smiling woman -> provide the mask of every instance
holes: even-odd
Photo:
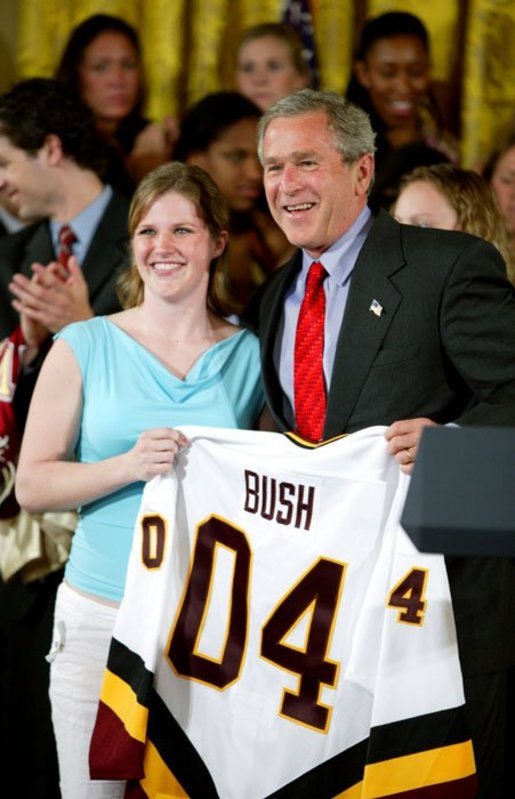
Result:
[[[432,92],[430,48],[429,35],[422,21],[414,14],[394,11],[383,14],[367,21],[362,31],[354,62],[354,70],[346,92],[347,99],[362,107],[370,116],[373,128],[377,134],[376,179],[371,195],[371,204],[387,207],[395,200],[400,177],[417,166],[457,160],[457,145],[449,133],[443,130]]]
[[[148,300],[161,298],[178,300],[182,297],[194,300],[196,294],[204,300],[207,295],[211,264],[224,251],[227,240],[227,231],[221,231],[213,239],[206,224],[191,201],[177,192],[171,192],[157,199],[141,218],[133,235],[133,249],[135,261]]]
[[[157,296],[167,289],[160,286],[159,279],[170,277],[172,292],[185,283],[199,293],[195,300],[203,308],[205,304],[211,313],[227,316],[231,309],[225,286],[228,253],[227,246],[228,210],[215,185],[201,168],[174,163],[155,171],[140,186],[131,206],[128,223],[132,242],[133,264],[120,281],[120,291],[124,307],[128,308],[142,305],[144,297],[149,302],[153,301],[152,295],[157,289]],[[191,181],[191,176],[202,177],[202,183],[198,184]],[[151,282],[152,273],[159,277],[153,289]],[[163,192],[163,185],[170,188]],[[203,192],[198,191],[203,185]]]
[[[253,428],[264,402],[260,382],[259,345],[255,336],[228,323],[222,315],[226,310],[218,279],[223,272],[227,238],[228,209],[217,187],[201,168],[173,162],[150,173],[137,188],[128,220],[134,261],[121,286],[126,310],[108,317],[99,317],[63,328],[46,360],[34,394],[19,462],[17,495],[25,507],[34,510],[80,507],[79,523],[56,604],[50,690],[63,799],[111,799],[124,796],[125,786],[120,782],[89,781],[88,750],[117,606],[122,596],[133,529],[145,481],[170,471],[178,450],[189,443],[176,426],[190,424],[235,428]]]

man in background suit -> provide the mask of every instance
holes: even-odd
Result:
[[[12,399],[19,433],[22,429],[37,374],[52,340],[52,334],[68,323],[119,310],[115,289],[117,274],[127,260],[127,201],[101,182],[105,156],[89,112],[70,92],[53,80],[35,79],[20,83],[0,98],[0,191],[6,195],[22,219],[43,219],[0,239],[0,339],[8,336],[19,323],[25,340],[23,367]],[[0,725],[7,739],[2,742],[2,797],[25,795],[35,799],[53,799],[59,796],[55,749],[48,698],[48,664],[44,659],[50,649],[55,591],[63,576],[61,569],[29,584],[15,578],[7,583],[0,580],[0,639],[6,650],[0,660],[5,675],[0,690]],[[60,257],[60,233],[63,226],[71,227],[73,240],[68,244],[71,257]]]
[[[104,148],[95,132],[90,114],[66,89],[53,80],[33,79],[19,84],[0,99],[0,189],[17,208],[20,219],[45,218],[0,241],[0,339],[9,333],[18,322],[18,315],[11,305],[10,285],[16,272],[29,279],[18,281],[16,296],[24,303],[27,316],[43,324],[53,332],[64,323],[111,311],[118,306],[114,289],[117,272],[124,263],[126,255],[128,205],[125,199],[103,184],[100,175],[105,165]],[[81,270],[72,269],[74,280],[69,284],[62,281],[45,290],[39,281],[33,281],[32,264],[37,263],[44,265],[56,260],[59,243],[59,229],[65,224],[70,225],[76,237],[72,250],[81,265]],[[64,310],[65,296],[69,306]]]
[[[248,314],[261,338],[263,379],[270,409],[280,430],[306,430],[302,385],[308,379],[321,388],[307,392],[310,407],[322,398],[319,430],[303,436],[316,441],[375,425],[387,425],[388,449],[407,473],[413,468],[422,431],[427,426],[454,422],[458,424],[515,425],[515,299],[501,257],[491,245],[465,234],[401,226],[384,212],[374,218],[366,203],[374,172],[374,137],[367,115],[337,96],[304,89],[276,103],[260,120],[259,151],[264,168],[265,191],[272,215],[291,243],[300,248],[288,264],[276,271],[257,295]],[[505,793],[507,672],[515,662],[515,569],[512,561],[455,558],[448,565],[468,711],[480,781],[480,797],[502,797]],[[307,356],[301,340],[311,335],[304,326],[298,340],[295,333],[304,325],[304,302],[320,289],[323,299],[321,377],[304,377],[315,360],[313,347]],[[322,263],[319,289],[310,281],[313,262]],[[310,304],[308,317],[317,315]]]

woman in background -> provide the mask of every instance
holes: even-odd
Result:
[[[412,14],[403,12],[388,12],[366,22],[355,57],[354,71],[346,93],[346,98],[362,107],[370,116],[373,128],[377,135],[376,177],[371,196],[371,205],[389,207],[395,198],[400,178],[417,166],[457,160],[457,148],[451,136],[443,130],[432,96],[430,66],[430,48],[428,32],[420,19]]]
[[[302,43],[292,29],[282,23],[265,23],[248,28],[244,31],[238,43],[236,53],[236,83],[238,91],[257,105],[264,112],[277,100],[296,90],[310,86],[309,70],[303,54]]]
[[[227,242],[228,210],[218,188],[200,168],[172,162],[150,173],[136,189],[128,220],[134,261],[122,284],[125,311],[63,328],[46,359],[34,392],[18,467],[17,497],[31,511],[79,508],[79,521],[56,604],[51,663],[50,697],[58,753],[62,799],[112,799],[124,796],[124,783],[89,780],[88,751],[117,607],[122,597],[133,530],[145,482],[170,470],[177,451],[188,443],[176,426],[188,424],[252,429],[263,406],[258,341],[253,334],[229,324],[224,318],[229,312],[221,286]]]
[[[162,125],[150,122],[143,114],[144,90],[141,47],[137,32],[130,24],[120,18],[105,14],[96,14],[83,21],[72,31],[55,74],[56,78],[73,89],[93,113],[98,129],[109,146],[110,161],[106,181],[127,195],[131,195],[137,182],[152,169],[169,160],[177,133],[174,120],[167,118]]]
[[[492,154],[483,169],[483,175],[490,185],[495,197],[497,204],[506,224],[510,238],[512,259],[515,259],[515,135],[508,139],[507,143]]]
[[[253,292],[269,273],[288,258],[292,248],[269,214],[262,193],[262,169],[257,156],[257,123],[262,113],[255,104],[236,92],[219,92],[208,95],[189,109],[182,122],[181,133],[175,148],[174,157],[187,163],[198,165],[207,171],[219,187],[228,204],[230,212],[230,254],[228,268],[228,286],[239,312],[246,306]]]
[[[458,168],[450,164],[440,164],[430,167],[419,167],[402,180],[399,194],[393,210],[395,218],[401,223],[450,230],[457,230],[475,235],[493,244],[499,251],[505,260],[509,279],[515,284],[515,264],[510,248],[509,238],[505,223],[496,205],[494,197],[486,180],[473,171]]]

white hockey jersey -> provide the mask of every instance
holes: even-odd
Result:
[[[125,594],[115,628],[90,754],[92,777],[129,780],[127,797],[214,799],[333,799],[375,799],[382,797],[472,797],[476,794],[473,749],[463,721],[463,690],[447,576],[443,557],[418,553],[398,523],[409,481],[387,453],[383,427],[374,427],[312,448],[281,434],[184,427],[191,445],[181,452],[172,475],[153,479],[145,489],[136,526]]]

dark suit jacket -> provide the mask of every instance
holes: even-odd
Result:
[[[82,269],[89,288],[91,305],[97,315],[111,313],[120,309],[115,290],[116,277],[119,270],[127,262],[128,252],[128,236],[127,229],[128,201],[120,195],[114,193],[100,221],[82,265]],[[12,296],[7,288],[14,273],[19,272],[31,276],[31,266],[35,261],[46,265],[56,257],[52,244],[48,223],[44,221],[29,226],[16,233],[0,238],[0,340],[11,332],[18,323],[18,316],[11,305]]]
[[[379,213],[355,265],[338,342],[328,397],[324,439],[376,425],[387,425],[399,419],[427,416],[439,423],[515,425],[515,295],[506,279],[503,261],[495,249],[479,239],[463,234],[398,225],[386,212]],[[463,667],[469,674],[492,670],[515,661],[515,627],[515,569],[511,560],[453,559],[448,561]],[[293,412],[281,389],[272,357],[285,294],[301,266],[301,253],[297,253],[290,262],[275,273],[262,289],[251,309],[250,319],[260,334],[264,384],[269,406],[281,431],[292,428]],[[374,299],[383,307],[379,317],[369,310]]]

